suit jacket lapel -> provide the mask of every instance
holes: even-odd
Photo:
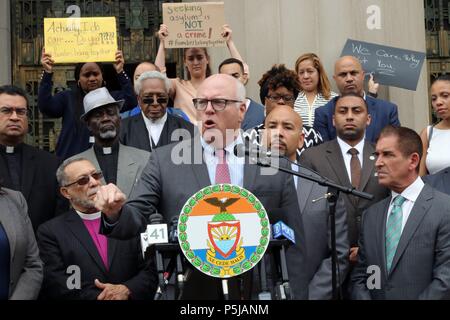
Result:
[[[22,162],[22,182],[21,180],[22,188],[22,192],[25,198],[28,200],[34,183],[34,176],[36,171],[35,168],[36,167],[35,152],[32,148],[26,145],[23,145]]]
[[[78,239],[81,244],[86,250],[101,270],[104,272],[106,271],[104,264],[92,239],[90,235],[81,218],[77,214],[73,209],[65,220],[66,223],[70,231],[73,233],[74,237]]]
[[[117,240],[113,238],[109,237],[107,237],[107,242],[108,246],[107,250],[108,258],[108,271],[112,270],[111,269],[112,263],[114,260],[115,255],[117,246]]]
[[[144,134],[137,134],[132,138],[137,140],[137,145],[142,149],[151,151],[152,149],[152,145],[149,138],[149,132],[146,127],[142,113],[140,113],[140,116],[135,118],[134,122],[135,130],[132,131],[135,133],[146,133]]]
[[[347,186],[351,185],[347,172],[341,150],[338,143],[336,139],[331,143],[329,144],[329,148],[326,150],[327,152],[326,156],[331,168],[335,173],[341,185]]]
[[[120,190],[129,197],[132,188],[136,177],[137,169],[137,165],[135,161],[130,157],[126,149],[128,149],[124,145],[120,144],[119,147],[118,161],[117,180],[117,185]]]
[[[313,188],[314,184],[313,182],[299,177],[298,179],[297,186],[297,190],[298,200],[301,214],[303,212],[306,206],[306,205]],[[304,169],[300,168],[300,172],[307,173]]]
[[[367,141],[366,140],[364,144],[363,155],[363,165],[361,175],[361,180],[359,190],[364,190],[365,186],[366,186],[370,178],[374,173],[375,168],[374,163],[374,159],[373,154],[374,150],[371,144]]]
[[[258,172],[259,168],[260,167],[255,164],[250,164],[250,160],[246,155],[244,166],[244,172],[243,187],[247,189],[248,190],[253,190],[253,186],[255,182]]]
[[[400,238],[393,260],[391,268],[391,274],[394,269],[396,265],[399,261],[410,241],[430,207],[431,207],[432,202],[429,200],[433,199],[432,188],[426,185],[415,202],[405,226]]]
[[[166,145],[170,143],[170,133],[171,133],[177,128],[173,128],[175,127],[175,122],[168,113],[167,115],[167,119],[163,127],[157,146],[158,147]]]
[[[10,260],[11,266],[14,257],[16,244],[17,240],[16,226],[11,215],[17,215],[17,208],[11,206],[10,201],[7,197],[6,199],[6,205],[0,207],[0,221],[7,235],[10,248]]]
[[[190,161],[194,164],[190,166],[192,169],[199,188],[197,190],[213,184],[213,181],[210,181],[210,179],[207,166],[204,160],[203,153],[204,151],[200,141],[200,137],[196,135],[193,139],[187,140],[183,140],[180,144],[190,144],[190,148],[191,148],[190,152],[191,156]],[[198,155],[198,159],[196,158]]]
[[[381,261],[381,267],[383,271],[386,278],[388,277],[386,266],[386,251],[385,244],[386,226],[387,216],[391,197],[387,197],[387,198],[383,200],[383,205],[382,207],[383,213],[378,215],[376,237],[377,237],[376,241],[378,252],[380,256],[378,261]]]

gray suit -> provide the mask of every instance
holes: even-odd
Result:
[[[150,156],[149,152],[132,147],[119,144],[118,166],[117,177],[117,186],[127,197],[129,197],[134,186],[139,179],[144,168],[146,166]],[[94,151],[93,147],[81,153],[71,157],[71,158],[85,158],[91,162],[95,166],[97,170],[101,170]],[[102,180],[103,184],[105,184],[104,178]]]
[[[187,140],[155,149],[152,153],[151,158],[129,200],[122,209],[117,225],[112,229],[104,228],[103,232],[119,239],[125,239],[144,231],[149,219],[149,215],[155,212],[162,213],[168,224],[174,216],[178,215],[186,202],[195,192],[211,184],[206,164],[202,160],[202,147],[200,143],[200,139],[197,137],[191,140]],[[252,192],[261,202],[267,210],[271,223],[282,220],[294,230],[297,244],[288,248],[287,253],[289,279],[293,293],[296,299],[307,299],[306,254],[304,245],[304,232],[298,209],[298,204],[292,177],[282,172],[269,176],[261,175],[261,168],[246,161],[244,168],[244,178],[243,187]],[[195,269],[192,275],[204,282],[187,281],[184,292],[191,290],[190,299],[213,299],[218,298],[214,279],[201,278]],[[179,154],[179,150],[184,150],[188,157],[183,164],[175,164],[171,159],[172,154]],[[200,152],[189,152],[194,149]]]
[[[391,198],[384,199],[372,206],[364,212],[361,231],[358,259],[358,263],[353,272],[351,278],[353,287],[352,294],[353,299],[384,299],[388,300],[397,299],[409,300],[416,299],[450,299],[450,197],[430,187],[425,185],[414,205],[401,235],[389,274],[386,270],[385,240],[387,215]],[[381,285],[379,289],[369,290],[366,283],[369,276],[366,269],[370,266],[378,266],[380,270]]]
[[[326,199],[322,199],[313,203],[312,201],[324,196],[327,192],[327,188],[309,180],[299,177],[297,189],[297,195],[303,223],[305,231],[307,252],[308,253],[309,281],[308,298],[311,300],[324,300],[332,298],[331,241],[329,219],[329,207]],[[347,220],[344,200],[340,197],[336,206],[336,244],[340,275],[340,284],[342,284],[348,271],[349,265],[348,259],[349,251],[349,245],[347,229]],[[305,168],[300,168],[301,173],[317,176],[309,170]]]
[[[366,141],[364,145],[363,154],[363,164],[359,190],[375,195],[372,201],[360,199],[344,194],[339,195],[344,198],[344,200],[347,212],[348,232],[351,247],[357,246],[361,216],[363,211],[372,204],[377,202],[389,195],[389,190],[378,183],[378,179],[375,175],[375,158],[371,157],[375,150],[374,146],[370,143]],[[336,139],[324,143],[318,146],[306,149],[300,157],[300,163],[305,166],[338,183],[344,186],[351,186],[340,147]]]
[[[432,175],[430,175],[423,177],[423,181],[431,186],[436,189],[442,192],[450,195],[450,167],[447,168],[442,170]]]
[[[38,297],[43,277],[43,264],[39,257],[39,252],[31,223],[27,213],[27,206],[26,201],[21,193],[10,189],[2,188],[3,193],[0,196],[0,221],[7,235],[10,247],[10,278],[9,299],[14,300],[32,300]]]

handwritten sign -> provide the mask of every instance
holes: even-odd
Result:
[[[425,53],[386,46],[365,42],[348,39],[342,52],[341,56],[349,55],[357,57],[361,63],[363,68],[367,74],[372,73],[376,82],[381,84],[393,86],[415,91],[417,87],[418,81],[422,67],[426,57]]]
[[[115,53],[117,50],[117,44],[116,21],[115,17],[88,17],[84,18],[44,18],[44,35],[45,51],[51,54],[56,63],[100,62],[115,61]]]
[[[165,42],[166,48],[210,47],[221,47],[226,45],[225,41],[221,35],[222,27],[225,23],[224,10],[224,2],[205,2],[199,3],[193,2],[191,3],[163,3],[163,23],[168,26],[169,34]]]

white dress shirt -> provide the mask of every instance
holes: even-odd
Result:
[[[153,142],[155,146],[158,144],[162,131],[167,120],[167,111],[164,115],[164,116],[154,121],[147,118],[143,112],[141,112],[149,135],[149,140]],[[153,145],[150,146],[153,147]]]
[[[425,184],[419,176],[418,178],[399,195],[403,196],[406,199],[402,206],[402,226],[401,231],[402,233],[412,209],[415,203]],[[393,201],[399,194],[393,191],[392,190],[392,195],[388,213],[386,221],[386,225],[393,207]]]
[[[297,172],[299,172],[299,167],[297,164],[296,166],[297,162],[296,160],[294,165],[294,163],[291,163],[291,170]],[[293,175],[293,177],[296,190],[297,189],[298,179],[299,177],[295,175]]]
[[[358,150],[358,157],[361,164],[361,170],[363,167],[363,157],[364,141],[366,140],[362,139],[355,147],[353,147],[348,144],[343,140],[338,137],[337,136],[337,140],[341,150],[343,157],[346,169],[349,179],[350,182],[351,180],[351,167],[350,163],[351,161],[352,155],[347,152],[352,148],[354,148]]]
[[[236,157],[234,153],[234,149],[235,145],[239,144],[243,144],[243,140],[240,134],[232,143],[225,147],[226,155],[226,160],[229,168],[231,184],[237,185],[243,188],[244,169],[245,157],[240,158]],[[218,159],[215,155],[215,149],[210,145],[206,143],[201,136],[201,143],[204,150],[204,160],[207,167],[210,180],[213,185],[215,181],[216,167],[218,163]]]

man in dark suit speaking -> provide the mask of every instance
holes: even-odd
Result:
[[[376,146],[376,166],[379,182],[391,190],[392,195],[368,208],[363,215],[359,247],[358,262],[352,274],[352,295],[354,299],[401,299],[405,300],[420,299],[450,299],[450,207],[449,209],[450,197],[424,184],[418,173],[423,144],[418,134],[409,128],[387,126],[381,133]]]
[[[373,143],[375,143],[382,129],[388,125],[399,126],[398,111],[396,105],[387,101],[374,98],[368,95],[364,91],[364,80],[365,74],[358,59],[352,56],[343,56],[335,64],[335,73],[333,77],[339,90],[341,95],[353,93],[363,97],[366,102],[371,119],[371,123],[367,126],[365,139]],[[336,130],[333,124],[333,115],[337,98],[334,98],[325,105],[315,110],[315,115],[314,128],[320,132],[324,141],[332,140],[336,138]]]
[[[295,188],[292,177],[279,171],[265,176],[267,172],[257,165],[249,163],[248,158],[239,158],[234,155],[233,149],[243,141],[240,132],[240,127],[245,111],[245,88],[239,81],[229,75],[219,74],[207,78],[198,89],[197,97],[194,101],[198,116],[201,121],[201,136],[156,149],[153,153],[130,200],[126,203],[123,195],[113,184],[101,188],[97,194],[96,207],[104,213],[104,233],[112,237],[127,238],[143,231],[149,220],[149,215],[155,212],[161,212],[168,221],[180,212],[186,201],[199,190],[209,185],[217,183],[229,183],[242,186],[254,194],[265,207],[272,223],[282,220],[295,231],[296,244],[289,247],[287,251],[287,260],[290,286],[295,299],[306,299],[308,288],[306,258],[303,224],[300,218]],[[183,297],[190,299],[222,299],[221,281],[207,277],[193,268],[186,280]],[[247,272],[241,279],[230,279],[230,299],[248,299],[253,288],[257,283],[250,281],[251,272]]]

